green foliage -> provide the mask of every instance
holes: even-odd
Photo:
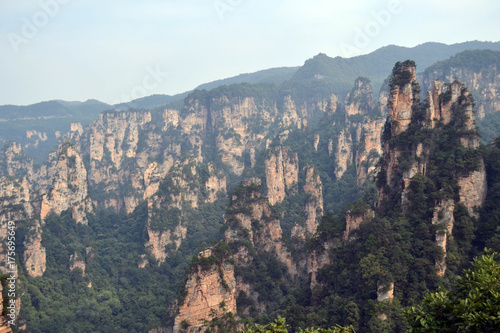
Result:
[[[476,117],[476,122],[480,130],[481,135],[481,139],[484,144],[488,144],[492,142],[496,137],[500,136],[500,112],[494,112],[492,113],[487,113],[483,119],[477,119]]]
[[[194,272],[199,266],[203,272],[213,268],[216,265],[220,265],[224,262],[231,258],[232,253],[230,248],[226,242],[221,241],[214,247],[207,249],[211,251],[211,255],[207,257],[194,257],[191,263],[190,272]]]
[[[279,316],[274,322],[267,324],[263,325],[255,324],[246,326],[242,331],[242,333],[289,333],[286,322],[285,318]],[[303,333],[354,333],[355,331],[352,326],[346,327],[342,327],[336,324],[335,327],[326,329],[322,328],[317,328],[311,327],[303,329],[299,328],[294,332]]]
[[[179,252],[171,257],[159,268],[155,263],[139,269],[138,264],[145,250],[144,245],[146,241],[144,233],[145,222],[147,217],[147,207],[143,203],[130,216],[124,216],[108,211],[99,211],[94,215],[90,215],[88,226],[75,223],[69,211],[57,216],[53,215],[47,218],[44,225],[42,243],[47,252],[47,268],[42,278],[29,278],[22,271],[20,276],[24,290],[22,301],[21,316],[33,332],[56,332],[61,331],[84,332],[144,332],[165,324],[170,320],[168,304],[176,299],[179,288],[187,268],[186,257],[189,253],[183,254]],[[69,257],[75,253],[86,262],[85,276],[80,269],[69,270]]]
[[[486,246],[496,251],[500,252],[500,207],[498,204],[500,201],[500,138],[497,138],[489,145],[485,159],[488,188],[488,193],[486,201],[481,211],[479,223],[475,234],[476,238],[475,243],[476,247],[481,248]]]
[[[425,70],[424,75],[435,72],[440,72],[447,76],[451,74],[451,70],[454,68],[468,69],[474,72],[479,72],[494,66],[500,69],[500,52],[489,50],[467,50],[457,54],[446,60],[440,61],[430,66]]]
[[[486,251],[485,254],[475,259],[472,268],[465,270],[451,290],[441,289],[426,296],[419,305],[408,308],[405,312],[410,332],[497,332],[500,322],[499,310],[500,306],[500,265],[497,260],[498,253]]]
[[[403,87],[411,82],[412,77],[412,73],[411,72],[407,70],[403,70],[403,68],[406,68],[410,66],[415,66],[415,62],[410,60],[407,60],[403,62],[397,62],[394,67],[392,71],[392,77],[389,82],[389,85],[391,88],[396,86]]]
[[[211,309],[210,314],[210,320],[205,320],[205,324],[208,328],[203,332],[208,333],[214,332],[221,333],[227,333],[236,332],[238,327],[237,321],[232,312],[227,312],[226,306],[223,300],[219,305],[219,310]]]

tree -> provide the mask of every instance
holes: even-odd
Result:
[[[248,326],[243,329],[242,333],[288,333],[288,331],[285,318],[278,316],[275,322],[264,325],[260,325],[256,324]],[[307,328],[304,330],[300,328],[298,330],[299,333],[356,333],[352,326],[342,327],[337,325],[333,328],[326,329],[320,328]]]
[[[500,265],[496,260],[499,254],[490,250],[485,250],[485,254],[475,259],[472,268],[464,271],[463,277],[459,277],[457,282],[450,291],[441,288],[436,292],[430,293],[419,305],[408,308],[405,313],[410,332],[497,332],[500,325]]]

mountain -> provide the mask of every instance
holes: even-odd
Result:
[[[113,109],[121,111],[132,109],[152,109],[160,107],[177,101],[182,100],[190,93],[188,92],[183,93],[171,96],[169,95],[163,95],[157,94],[136,99],[126,103],[117,104],[113,106]]]
[[[500,105],[498,100],[498,96],[500,92],[500,76],[497,69],[500,68],[500,52],[489,50],[471,50],[462,52],[446,60],[438,62],[430,66],[421,74],[419,79],[424,87],[430,88],[435,79],[450,82],[458,78],[469,87],[474,97],[476,106],[478,122],[482,137],[484,143],[489,143],[497,136],[500,130]]]
[[[420,86],[415,61],[396,62],[386,74],[388,90],[377,91],[366,74],[353,79],[345,95],[334,94],[315,80],[308,83],[243,83],[190,92],[182,101],[151,109],[101,112],[89,125],[72,122],[44,163],[36,165],[20,143],[9,143],[0,152],[0,251],[8,251],[9,226],[15,223],[18,325],[30,332],[79,331],[106,332],[157,332],[168,329],[197,331],[246,320],[264,323],[280,314],[294,327],[351,325],[358,331],[403,331],[405,326],[401,309],[419,302],[427,291],[452,284],[459,271],[486,246],[500,251],[498,221],[499,139],[487,146],[481,144],[475,122],[474,91],[461,81],[432,81],[430,88]],[[54,116],[66,116],[65,110],[84,106],[73,102],[56,102],[43,107]],[[13,268],[5,256],[0,261],[3,273]],[[489,83],[482,75],[480,85]]]
[[[241,74],[237,76],[225,79],[218,80],[200,85],[195,89],[200,90],[210,90],[218,87],[222,85],[228,85],[242,83],[270,83],[279,85],[288,80],[292,77],[299,68],[300,67],[282,67],[278,68],[274,68],[263,70],[253,73]]]
[[[215,81],[198,86],[195,90],[210,90],[221,86],[242,83],[268,83],[283,87],[287,94],[294,94],[296,101],[314,93],[323,99],[334,93],[342,99],[350,91],[352,83],[360,75],[370,79],[375,92],[379,91],[394,63],[398,60],[412,58],[424,69],[437,61],[444,60],[464,50],[481,49],[500,50],[500,43],[494,43],[474,41],[450,45],[435,43],[427,43],[411,48],[402,47],[391,45],[377,50],[369,54],[350,58],[333,58],[320,54],[306,61],[303,66],[274,68]],[[13,141],[22,143],[27,154],[35,159],[36,163],[44,162],[49,151],[55,148],[58,135],[67,131],[71,122],[80,122],[84,126],[96,119],[99,113],[105,110],[153,109],[169,105],[173,108],[182,108],[183,100],[190,92],[186,92],[175,95],[152,95],[112,106],[93,100],[82,102],[51,101],[25,106],[0,105],[0,128],[2,132],[0,143],[4,144]]]
[[[110,106],[96,100],[89,100],[85,102],[74,102],[56,101],[54,100],[26,106],[5,105],[0,107],[0,144],[3,145],[12,141],[22,144],[24,151],[38,163],[45,161],[50,150],[54,149],[57,145],[59,137],[68,131],[72,122],[78,122],[85,126],[97,118],[100,113],[105,110],[110,108]]]
[[[292,78],[290,82],[297,82],[308,83],[312,81],[320,81],[333,92],[341,96],[345,96],[349,91],[353,81],[359,76],[364,76],[370,79],[374,87],[374,90],[378,92],[391,69],[394,63],[403,59],[413,59],[419,66],[423,70],[438,61],[446,59],[458,53],[466,50],[485,49],[496,51],[500,51],[500,43],[482,42],[474,41],[449,45],[438,43],[426,43],[410,48],[392,45],[381,48],[369,54],[348,58],[343,58],[339,57],[331,58],[324,54],[319,54],[306,62],[295,74]]]
[[[174,332],[194,332],[209,326],[217,326],[228,312],[247,318],[256,318],[270,312],[285,316],[293,327],[330,325],[334,322],[352,326],[361,331],[400,331],[405,327],[400,314],[402,306],[412,305],[427,291],[452,278],[457,268],[466,263],[473,248],[474,226],[478,225],[479,214],[475,209],[484,205],[487,199],[487,174],[474,121],[472,96],[465,86],[457,81],[451,84],[435,81],[425,104],[420,103],[420,89],[416,79],[416,68],[413,60],[395,64],[390,82],[391,89],[388,101],[389,115],[379,142],[383,151],[378,165],[377,184],[377,202],[374,206],[362,201],[350,206],[339,215],[327,215],[320,219],[296,219],[289,239],[284,231],[286,216],[292,209],[280,210],[280,203],[292,200],[301,192],[308,194],[304,213],[316,212],[322,215],[324,199],[322,195],[325,178],[321,178],[320,164],[311,164],[303,171],[298,167],[301,157],[288,148],[285,140],[280,148],[269,150],[265,164],[267,192],[261,184],[261,179],[252,178],[240,184],[231,194],[231,201],[225,214],[224,241],[202,252],[193,260],[175,321]],[[342,139],[343,130],[339,138],[340,154],[345,155],[353,141]],[[358,96],[370,90],[363,88],[367,81],[362,79],[354,86]],[[309,202],[314,204],[312,211],[307,208]],[[305,182],[299,179],[305,171]],[[337,166],[342,163],[337,154]]]

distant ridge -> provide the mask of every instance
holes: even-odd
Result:
[[[487,42],[473,41],[449,45],[441,43],[431,42],[425,43],[411,48],[392,45],[386,46],[368,54],[349,58],[345,58],[337,57],[333,58],[321,53],[306,61],[303,67],[299,68],[291,79],[292,82],[309,82],[321,78],[332,91],[343,96],[349,92],[355,79],[359,76],[363,76],[369,78],[372,82],[375,91],[379,90],[395,62],[410,59],[415,61],[419,66],[416,71],[421,72],[436,62],[447,59],[455,54],[466,50],[481,49],[489,49],[495,51],[500,51],[500,42]]]

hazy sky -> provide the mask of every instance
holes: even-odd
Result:
[[[109,103],[124,102],[143,95],[180,93],[210,81],[273,67],[302,65],[304,61],[321,52],[333,57],[365,54],[385,45],[392,44],[411,47],[429,41],[443,42],[448,44],[473,40],[500,41],[500,0],[347,0],[343,1],[321,0],[102,0],[1,0],[0,7],[0,104],[29,104],[50,99],[78,100],[82,101],[93,98]]]

